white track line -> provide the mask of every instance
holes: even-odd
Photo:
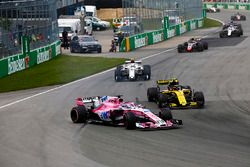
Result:
[[[91,78],[98,76],[113,70],[116,69],[114,68],[116,67],[112,68],[108,70],[92,75],[75,81],[59,86],[55,88],[50,89],[40,93],[38,93],[34,95],[18,100],[15,101],[4,105],[2,106],[0,106],[0,109],[2,109],[16,104],[30,99],[47,93],[60,89],[64,87],[66,87],[74,84],[88,79]],[[175,49],[176,48],[170,48],[172,49],[168,49],[164,51],[151,55],[148,56],[141,59],[141,60],[145,60],[159,55],[163,53],[169,52]]]

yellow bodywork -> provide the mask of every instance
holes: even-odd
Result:
[[[190,90],[186,89],[182,89],[184,90],[164,90],[162,93],[164,94],[175,93],[178,99],[180,106],[177,105],[179,104],[174,103],[170,103],[169,106],[172,107],[182,107],[193,106],[197,106],[197,102],[189,102],[189,104],[186,100],[185,93],[191,93]]]

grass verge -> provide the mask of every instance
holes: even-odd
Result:
[[[218,21],[212,19],[206,18],[204,20],[204,24],[202,28],[209,28],[214,27],[218,27],[223,26],[221,25],[223,24]]]
[[[23,71],[21,71],[6,77],[0,79],[0,92],[4,92],[20,90],[53,85],[64,84],[81,78],[86,77],[99,72],[109,69],[118,65],[124,63],[125,59],[121,58],[114,58],[92,57],[86,57],[70,56],[62,55],[52,60]]]

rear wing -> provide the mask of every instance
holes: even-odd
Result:
[[[107,100],[112,97],[117,97],[119,98],[123,95],[119,95],[115,96],[102,96],[86,97],[82,97],[82,98],[80,97],[76,99],[76,104],[79,105],[83,105],[93,103],[91,104],[98,103],[102,103],[106,101]]]
[[[157,85],[166,85],[176,82],[178,82],[178,79],[174,78],[170,78],[172,79],[162,80],[157,80],[156,83],[157,81]]]
[[[156,83],[157,81],[157,85],[166,85],[170,83],[169,80],[157,80]]]
[[[137,60],[139,61],[134,61],[134,63],[141,64],[143,62],[141,61]],[[125,64],[127,64],[131,63],[131,60],[127,60],[126,62],[125,60]]]
[[[93,103],[99,101],[100,97],[96,96],[97,97],[86,97],[80,98],[80,97],[76,99],[76,104],[81,106],[86,104]]]

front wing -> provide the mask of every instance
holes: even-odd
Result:
[[[178,105],[175,103],[170,103],[168,104],[170,108],[175,109],[185,109],[194,108],[198,108],[198,106],[197,102],[190,102],[186,105]]]
[[[172,119],[173,120],[168,120],[167,119],[166,124],[159,124],[151,122],[138,123],[137,121],[136,125],[136,128],[141,129],[170,129],[177,128],[181,125],[183,125],[182,120]]]

